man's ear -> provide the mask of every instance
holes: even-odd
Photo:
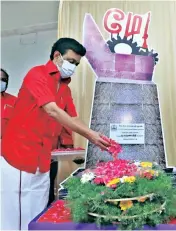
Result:
[[[57,58],[57,60],[59,56],[60,58],[60,54],[61,55],[59,51],[55,51],[54,53],[54,57],[53,55],[54,59]]]

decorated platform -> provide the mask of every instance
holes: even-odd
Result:
[[[100,230],[100,228],[94,223],[76,223],[71,220],[70,212],[68,208],[65,208],[65,202],[62,200],[58,200],[51,205],[51,207],[45,210],[29,223],[29,230]],[[176,230],[176,218],[174,221],[174,219],[169,222],[169,224],[160,224],[153,228],[153,227],[146,226],[142,229],[145,230]],[[118,226],[110,225],[109,226],[105,226],[101,227],[101,230],[116,230]]]

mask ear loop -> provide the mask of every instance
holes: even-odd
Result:
[[[63,62],[64,62],[64,59],[60,53],[60,56]]]

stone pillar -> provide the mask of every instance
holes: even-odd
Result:
[[[157,89],[156,85],[150,82],[148,83],[119,83],[118,80],[114,80],[106,82],[106,80],[102,81],[100,77],[96,82],[93,103],[91,123],[91,128],[104,134],[109,137],[110,133],[110,123],[121,123],[126,115],[131,117],[130,123],[145,123],[145,144],[140,145],[134,144],[136,145],[122,145],[123,151],[119,156],[119,158],[132,160],[151,161],[157,162],[165,168],[165,157],[162,131],[160,113],[158,98]],[[95,165],[99,161],[107,161],[112,159],[110,155],[106,152],[102,152],[99,148],[94,145],[89,143],[87,153],[86,167],[91,167]]]

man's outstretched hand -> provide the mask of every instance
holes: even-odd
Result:
[[[118,158],[118,154],[122,152],[122,148],[120,144],[113,140],[97,132],[93,131],[92,131],[87,138],[93,143],[99,147],[100,147],[102,151],[103,150],[107,151],[110,155],[112,155],[114,160],[116,160]]]
[[[107,152],[109,145],[110,147],[110,142],[109,142],[107,137],[107,140],[103,139],[104,136],[98,132],[92,131],[87,138],[88,138],[88,140],[94,144],[99,147],[103,150],[106,150]]]

